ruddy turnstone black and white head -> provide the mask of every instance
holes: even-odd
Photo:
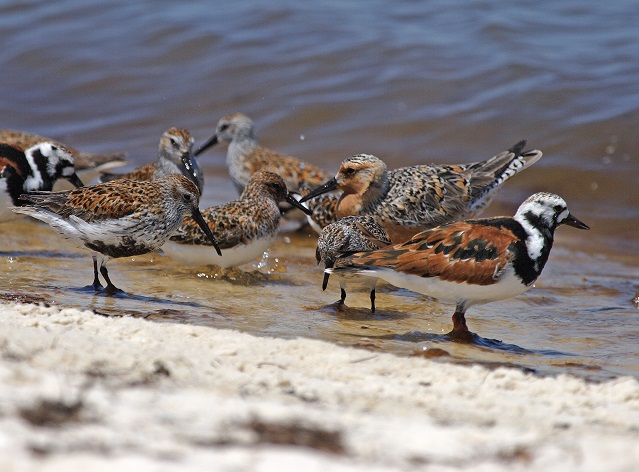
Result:
[[[223,268],[234,267],[247,263],[261,256],[273,243],[278,233],[281,214],[278,203],[285,201],[303,211],[309,212],[290,195],[282,178],[272,172],[259,171],[252,175],[240,198],[225,204],[211,207],[202,211],[203,218],[223,251],[221,256],[210,251],[210,241],[204,237],[195,221],[187,216],[176,232],[162,248],[165,253],[179,262],[189,265],[217,265]]]
[[[93,251],[94,279],[92,286],[96,292],[102,289],[98,274],[98,258],[100,258],[100,272],[107,283],[106,292],[112,294],[120,291],[110,280],[105,263],[111,258],[127,257],[144,254],[160,248],[181,223],[185,214],[190,214],[209,239],[214,249],[221,255],[219,247],[205,222],[198,208],[200,194],[195,184],[181,174],[173,174],[153,181],[138,181],[121,179],[110,182],[63,192],[41,192],[23,195],[30,205],[14,208],[16,212],[25,214],[48,223],[63,236],[82,247]]]
[[[159,144],[156,162],[146,164],[126,174],[119,174],[105,173],[101,175],[100,181],[105,182],[117,179],[123,179],[145,181],[157,180],[171,174],[182,174],[195,183],[201,193],[204,183],[204,175],[192,153],[192,148],[194,141],[189,131],[182,128],[171,127],[162,134]]]
[[[317,242],[316,255],[316,262],[324,264],[325,269],[335,268],[337,262],[357,252],[377,250],[392,244],[386,232],[375,220],[372,216],[349,216],[330,224],[323,228]],[[346,298],[346,282],[356,282],[365,286],[370,290],[371,312],[375,313],[375,289],[378,278],[363,276],[347,271],[342,272],[338,271],[334,273],[340,285],[341,297],[338,303],[343,306]],[[324,291],[327,287],[330,274],[325,270],[322,287]]]
[[[5,143],[14,146],[23,150],[30,148],[40,143],[49,142],[55,146],[64,148],[70,153],[73,158],[76,172],[83,182],[88,183],[102,173],[114,168],[123,166],[127,163],[125,159],[126,153],[122,152],[104,152],[93,153],[79,150],[62,143],[56,140],[31,133],[23,131],[7,129],[0,129],[0,143]],[[61,189],[60,181],[54,188]]]
[[[478,215],[490,203],[496,192],[506,180],[534,163],[543,155],[539,150],[523,151],[526,141],[522,140],[510,149],[484,161],[467,164],[447,165],[417,165],[389,171],[383,160],[368,154],[357,154],[343,161],[337,175],[321,186],[306,194],[300,201],[305,202],[325,193],[336,189],[342,191],[333,220],[352,215],[373,215],[395,243],[405,241],[418,232],[450,222]],[[308,206],[313,211],[312,201]]]
[[[590,229],[570,213],[564,200],[557,195],[548,193],[537,193],[528,198],[519,208],[514,217],[498,217],[461,221],[441,226],[418,234],[404,243],[369,252],[357,253],[342,261],[333,269],[325,269],[330,273],[348,272],[380,278],[393,285],[426,295],[442,301],[456,303],[451,337],[464,340],[470,339],[464,313],[470,306],[509,298],[523,293],[528,290],[540,275],[547,261],[552,247],[555,229],[564,224],[581,229]]]
[[[84,185],[75,172],[74,161],[71,155],[64,147],[48,142],[41,142],[23,151],[19,148],[8,144],[0,144],[0,222],[13,219],[17,216],[10,207],[25,205],[26,201],[19,199],[22,194],[38,191],[51,191],[57,179],[65,179],[77,187]]]

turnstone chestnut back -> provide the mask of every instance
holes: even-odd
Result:
[[[226,161],[231,179],[239,192],[243,190],[252,174],[260,170],[270,171],[282,177],[290,191],[298,191],[301,185],[307,185],[313,188],[330,178],[331,174],[318,167],[291,156],[284,155],[269,149],[260,146],[256,138],[253,120],[241,113],[232,113],[221,118],[216,127],[215,134],[195,151],[196,156],[215,144],[222,142],[228,143],[228,148]]]
[[[325,269],[335,268],[336,261],[358,252],[376,250],[392,244],[386,232],[375,220],[372,216],[349,216],[330,224],[323,228],[317,242],[316,255],[316,262],[324,264]],[[371,312],[375,313],[375,289],[377,281],[377,277],[360,276],[351,272],[335,272],[340,285],[341,297],[338,304],[344,304],[346,297],[346,281],[356,281],[362,283],[370,290]],[[325,270],[322,288],[326,289],[330,274]]]
[[[171,174],[182,174],[188,178],[196,184],[200,192],[202,192],[204,181],[203,173],[192,153],[193,139],[189,131],[182,128],[171,127],[163,133],[159,142],[157,159],[155,162],[146,164],[126,174],[110,174],[106,173],[101,176],[100,181],[105,182],[117,179],[123,179],[143,181],[149,181],[159,179]]]
[[[559,196],[548,193],[537,193],[528,198],[519,208],[514,217],[497,217],[463,221],[447,224],[418,234],[408,241],[375,251],[358,253],[336,263],[336,269],[325,269],[330,273],[353,273],[381,278],[390,284],[429,296],[442,301],[456,303],[456,309],[452,318],[454,327],[450,334],[454,339],[466,340],[470,338],[465,318],[465,312],[470,306],[509,298],[523,293],[529,289],[542,272],[552,247],[555,229],[560,225],[566,224],[581,229],[590,229],[569,212],[565,201]]]
[[[214,264],[224,268],[238,266],[249,262],[259,257],[271,246],[277,235],[281,213],[277,203],[286,201],[303,211],[308,211],[289,194],[282,178],[275,174],[267,171],[259,171],[251,176],[239,199],[224,204],[211,207],[202,211],[203,218],[224,252],[221,256],[210,251],[210,242],[202,235],[192,218],[185,217],[184,222],[162,248],[165,253],[176,260],[189,265],[203,265]]]
[[[101,173],[114,168],[123,166],[127,163],[125,159],[126,153],[122,152],[98,153],[91,153],[81,151],[55,140],[35,134],[22,131],[6,129],[0,129],[0,143],[6,143],[25,150],[43,142],[48,142],[57,147],[63,147],[70,153],[73,158],[76,171],[82,180],[87,183],[96,177]]]
[[[17,216],[10,207],[25,205],[27,201],[19,199],[22,194],[38,191],[50,191],[57,180],[62,178],[67,180],[76,187],[84,185],[75,172],[74,160],[69,152],[63,147],[50,142],[41,142],[23,151],[17,147],[7,144],[0,144],[0,222],[13,219]]]
[[[502,184],[511,177],[536,162],[543,155],[539,150],[522,151],[526,143],[523,139],[509,150],[501,153],[488,160],[469,164],[447,165],[418,165],[388,171],[385,163],[377,157],[366,154],[355,155],[343,161],[337,175],[321,186],[306,194],[300,201],[304,202],[335,189],[341,190],[343,194],[339,198],[335,220],[350,215],[373,215],[384,228],[394,242],[404,241],[420,231],[453,221],[476,216],[489,204]],[[308,206],[313,211],[313,201]]]
[[[69,191],[57,192],[40,192],[22,196],[32,205],[15,208],[16,212],[26,214],[49,224],[63,236],[81,247],[85,247],[93,251],[94,275],[93,288],[96,292],[102,289],[98,274],[98,256],[100,259],[100,272],[107,283],[106,292],[112,294],[120,291],[110,280],[105,263],[111,258],[129,257],[143,254],[159,249],[181,223],[185,214],[189,213],[207,236],[218,253],[219,247],[200,213],[198,206],[200,194],[194,183],[180,174],[171,174],[164,178],[148,182],[122,179]]]

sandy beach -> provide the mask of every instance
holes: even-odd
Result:
[[[139,471],[177,470],[184,471],[360,470],[497,471],[504,470],[639,471],[639,382],[629,376],[594,384],[572,376],[540,377],[509,368],[488,369],[481,366],[463,366],[422,358],[397,356],[305,339],[282,340],[199,326],[149,321],[130,317],[102,317],[91,312],[23,304],[2,303],[0,373],[0,471],[134,470]]]

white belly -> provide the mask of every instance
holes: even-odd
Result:
[[[232,248],[222,249],[222,256],[218,255],[212,246],[206,245],[179,244],[172,241],[168,241],[162,246],[162,250],[169,256],[182,264],[194,266],[211,265],[216,265],[223,268],[240,266],[261,257],[266,250],[270,247],[277,236],[273,236],[268,238],[262,238],[254,241],[247,245],[239,245]]]
[[[362,275],[374,275],[395,286],[413,291],[442,301],[456,303],[462,300],[467,300],[472,304],[480,304],[510,298],[521,294],[528,290],[514,274],[511,268],[497,283],[490,285],[475,285],[446,281],[433,277],[421,277],[394,271],[390,269],[361,270]]]

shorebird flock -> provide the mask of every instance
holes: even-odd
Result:
[[[158,250],[184,265],[216,265],[223,268],[240,266],[260,258],[278,236],[283,219],[297,227],[309,224],[318,234],[316,257],[324,272],[322,289],[326,289],[331,276],[340,284],[340,304],[345,304],[347,284],[356,283],[370,290],[371,312],[375,312],[375,287],[380,279],[395,287],[406,289],[455,305],[449,339],[462,342],[473,341],[464,315],[470,306],[514,297],[527,291],[539,277],[549,257],[556,228],[562,225],[590,229],[570,213],[566,202],[558,195],[540,192],[532,195],[522,203],[514,216],[478,218],[507,180],[542,158],[540,150],[525,150],[526,142],[522,140],[508,149],[482,161],[447,165],[427,164],[388,170],[385,161],[371,154],[356,154],[344,160],[335,176],[318,166],[259,145],[253,121],[243,113],[233,113],[220,118],[213,136],[193,151],[194,139],[185,128],[168,128],[160,138],[157,160],[122,175],[112,170],[126,164],[123,153],[87,154],[49,138],[21,131],[0,130],[0,223],[25,215],[49,224],[63,236],[90,253],[93,260],[93,282],[85,288],[90,292],[125,296],[111,281],[106,265],[108,259],[134,256]],[[199,201],[205,178],[196,158],[216,144],[227,145],[227,169],[240,197],[230,202],[199,211]],[[67,182],[67,189],[53,191],[55,182]],[[97,184],[84,186],[96,178]]]

